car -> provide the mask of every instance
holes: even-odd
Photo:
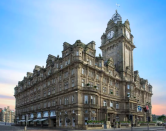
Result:
[[[163,126],[166,126],[166,123],[163,123]]]

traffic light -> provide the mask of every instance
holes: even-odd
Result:
[[[133,118],[133,115],[130,115],[130,119],[132,122]]]
[[[143,108],[144,112],[147,112],[147,108],[145,107]]]

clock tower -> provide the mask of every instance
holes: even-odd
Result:
[[[105,62],[110,58],[112,58],[113,59],[116,70],[117,71],[120,73],[123,72],[128,71],[133,73],[133,50],[135,47],[135,45],[133,43],[133,36],[131,33],[130,25],[128,20],[126,20],[123,24],[122,21],[122,17],[118,14],[117,9],[114,15],[113,15],[111,20],[108,22],[107,27],[105,31],[101,37],[101,44],[100,48],[102,51],[102,55]]]

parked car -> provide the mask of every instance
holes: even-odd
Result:
[[[166,123],[163,123],[163,126],[166,126]]]
[[[158,121],[155,123],[159,126],[162,126],[163,124],[163,122],[162,121]]]

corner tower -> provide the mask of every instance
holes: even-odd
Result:
[[[122,17],[118,14],[117,9],[114,15],[113,15],[111,20],[108,22],[107,27],[105,31],[101,37],[101,44],[100,49],[102,50],[102,54],[104,61],[106,61],[110,58],[113,58],[115,67],[118,72],[123,72],[128,70],[132,72],[133,72],[133,50],[135,47],[135,45],[133,43],[133,36],[131,33],[130,25],[128,20],[126,20],[123,24],[122,21]]]

